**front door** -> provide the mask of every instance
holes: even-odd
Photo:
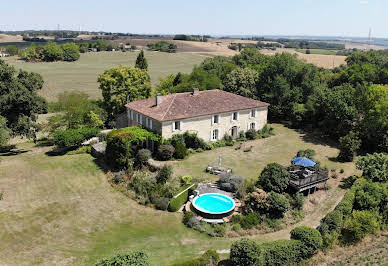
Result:
[[[233,139],[237,139],[238,137],[238,131],[237,126],[233,126],[231,130],[231,134]]]

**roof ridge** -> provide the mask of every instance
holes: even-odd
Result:
[[[177,93],[175,93],[173,98],[171,102],[164,115],[162,116],[162,120],[164,120],[164,119],[171,107],[176,97]]]

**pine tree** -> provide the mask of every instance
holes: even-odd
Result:
[[[146,70],[148,69],[148,64],[146,59],[144,55],[144,52],[145,51],[141,50],[136,60],[136,62],[135,67],[138,68]]]

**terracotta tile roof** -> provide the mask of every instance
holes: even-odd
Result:
[[[268,106],[269,104],[264,102],[258,101],[221,90],[208,90],[206,91],[201,91],[194,96],[192,92],[180,93],[162,96],[162,103],[157,106],[156,103],[156,97],[136,101],[128,103],[126,107],[147,116],[159,121],[170,121],[206,115],[236,111]]]

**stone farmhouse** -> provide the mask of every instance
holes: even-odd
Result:
[[[162,137],[168,139],[174,134],[188,132],[195,133],[207,142],[221,140],[225,134],[231,135],[233,138],[237,138],[240,131],[246,131],[250,129],[260,130],[267,123],[268,103],[255,100],[220,90],[200,91],[194,88],[193,92],[171,94],[163,96],[159,95],[155,97],[131,102],[126,105],[127,110],[128,126],[141,125],[160,134]]]

